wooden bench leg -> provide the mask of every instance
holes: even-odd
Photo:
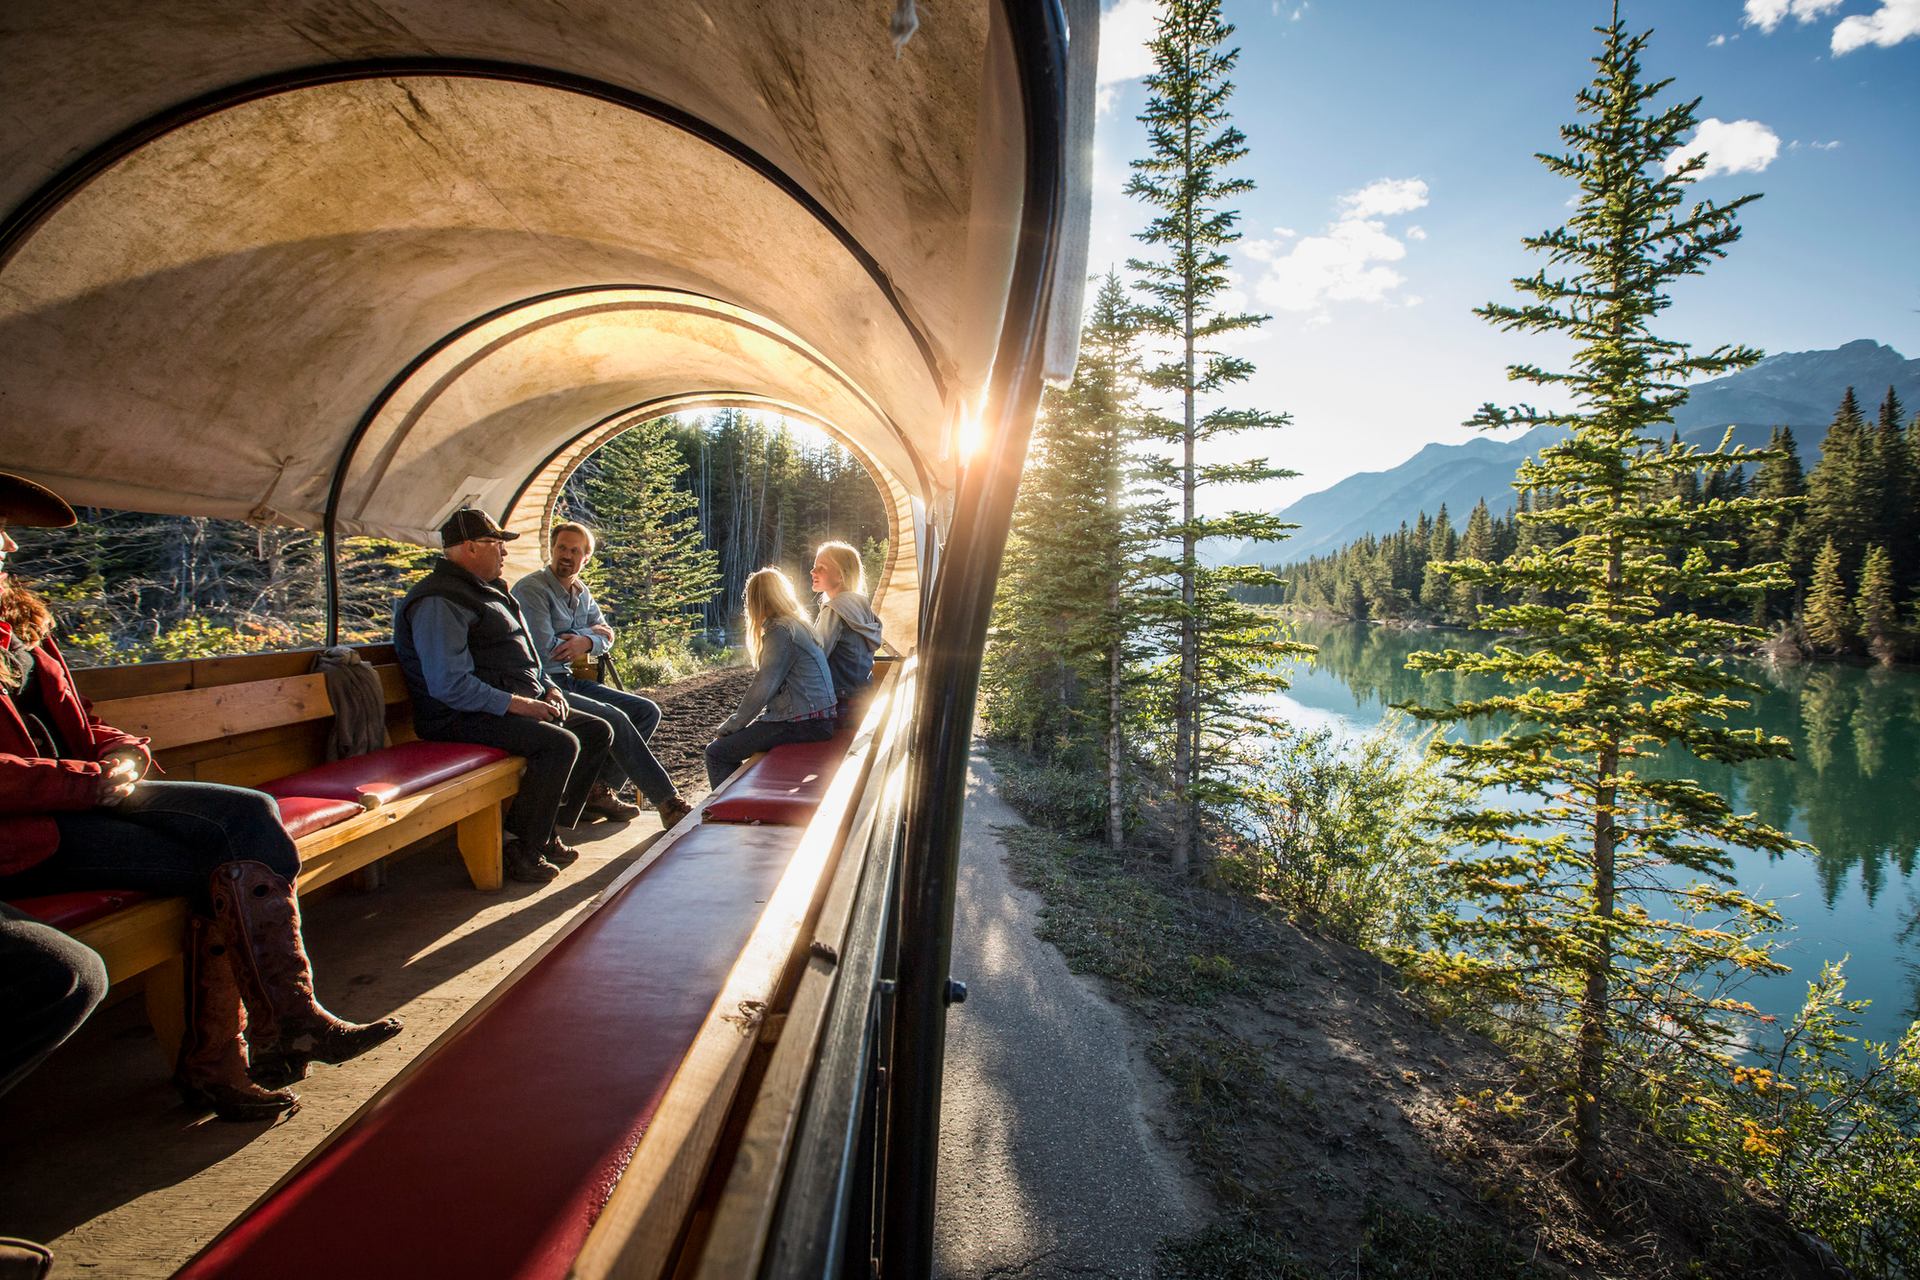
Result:
[[[478,811],[459,820],[456,826],[456,842],[475,888],[484,891],[499,891],[504,885],[502,804],[496,802],[485,805]]]
[[[147,1016],[170,1071],[175,1067],[185,1032],[186,1010],[186,968],[184,956],[177,955],[146,971],[144,977],[144,999]]]

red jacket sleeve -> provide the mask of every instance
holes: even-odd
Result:
[[[51,636],[43,640],[40,647],[43,653],[49,654],[59,663],[61,681],[81,709],[91,739],[94,760],[99,761],[112,752],[130,748],[139,754],[143,776],[153,768],[153,758],[146,738],[126,733],[103,722],[93,714],[92,703],[82,696],[74,686],[71,671]]]
[[[101,765],[92,761],[30,757],[0,752],[0,813],[11,814],[84,810],[94,806],[98,778],[103,771]]]

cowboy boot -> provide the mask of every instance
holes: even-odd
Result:
[[[190,944],[187,954],[188,1018],[175,1076],[176,1086],[190,1106],[210,1107],[220,1119],[231,1121],[270,1120],[298,1109],[298,1096],[290,1091],[262,1089],[249,1078],[245,1033],[246,1017],[234,971],[231,950],[216,922],[195,915],[190,922]]]
[[[299,910],[294,885],[260,862],[248,860],[224,864],[213,873],[211,891],[216,918],[225,923],[238,944],[231,954],[252,1023],[253,1080],[273,1087],[304,1078],[309,1062],[341,1063],[358,1056],[400,1032],[401,1022],[393,1017],[367,1024],[351,1024],[327,1012],[315,998],[311,966],[301,941]]]

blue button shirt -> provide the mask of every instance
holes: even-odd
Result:
[[[584,580],[580,578],[571,593],[548,567],[521,578],[510,590],[522,609],[530,638],[542,660],[543,672],[550,675],[566,672],[569,664],[551,658],[551,653],[560,640],[570,635],[582,636],[590,642],[589,656],[602,657],[611,646],[605,637],[590,630],[594,625],[607,625],[605,617]]]

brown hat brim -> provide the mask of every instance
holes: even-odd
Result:
[[[17,527],[59,528],[77,524],[77,517],[72,507],[50,489],[19,476],[0,472],[0,520]]]

